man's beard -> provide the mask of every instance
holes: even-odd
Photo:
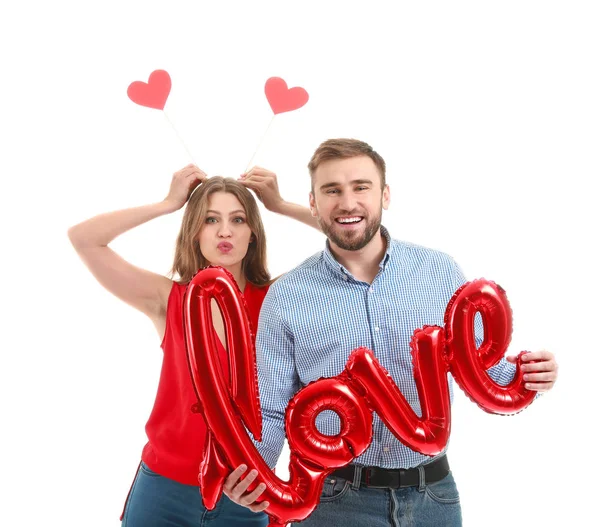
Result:
[[[339,233],[335,229],[335,220],[330,224],[326,224],[319,216],[317,219],[322,231],[326,234],[327,238],[343,250],[354,251],[360,250],[366,246],[380,230],[382,216],[381,212],[377,217],[367,222],[362,234],[357,236],[354,232],[343,232]],[[362,221],[367,221],[364,217]]]

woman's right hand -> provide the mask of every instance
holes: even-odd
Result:
[[[189,198],[195,188],[207,179],[207,175],[194,164],[190,164],[173,174],[171,185],[167,196],[164,201],[169,202],[175,210],[182,208]]]

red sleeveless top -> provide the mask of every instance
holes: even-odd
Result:
[[[161,345],[164,355],[157,394],[154,406],[145,428],[148,439],[142,454],[142,460],[152,471],[183,484],[198,486],[199,467],[202,457],[206,439],[206,428],[203,415],[191,412],[192,407],[197,401],[188,366],[184,337],[183,312],[183,303],[187,286],[174,283],[168,300],[165,335]],[[269,286],[258,287],[248,282],[243,293],[247,307],[249,320],[254,334],[258,325],[258,319],[261,306]],[[217,337],[217,340],[221,362],[228,379],[228,361],[225,349]]]

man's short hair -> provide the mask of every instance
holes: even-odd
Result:
[[[319,165],[327,161],[338,159],[344,159],[361,156],[367,156],[372,159],[379,171],[382,192],[386,184],[386,167],[384,159],[368,144],[360,140],[343,138],[338,139],[329,139],[320,144],[314,153],[308,165],[311,181],[311,189],[314,193],[314,174]]]

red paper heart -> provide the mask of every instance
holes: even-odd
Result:
[[[127,92],[128,97],[135,103],[146,107],[163,110],[170,92],[171,86],[171,79],[168,73],[163,70],[155,70],[150,74],[148,83],[140,81],[132,82],[129,86]]]
[[[288,88],[286,82],[282,79],[278,77],[270,77],[265,84],[265,94],[274,114],[277,114],[298,109],[305,105],[308,102],[309,96],[307,92],[304,88],[298,87]]]

